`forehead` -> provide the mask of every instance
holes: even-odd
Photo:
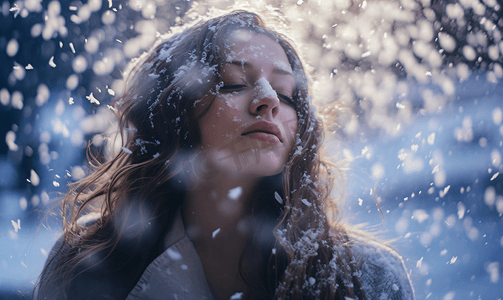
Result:
[[[260,63],[262,64],[266,62],[274,64],[276,67],[280,67],[291,72],[291,68],[284,50],[277,42],[268,36],[245,29],[239,29],[232,32],[227,39],[224,48],[224,58],[226,62],[239,61],[243,61]]]

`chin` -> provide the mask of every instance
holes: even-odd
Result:
[[[281,153],[281,151],[273,151],[270,149],[258,149],[238,154],[228,152],[224,154],[222,151],[214,152],[208,157],[215,169],[229,176],[236,177],[264,177],[277,175],[282,172],[287,161],[286,159],[287,153]]]
[[[266,164],[268,165],[258,165],[247,167],[247,169],[244,173],[244,175],[246,175],[254,177],[267,177],[276,175],[280,174],[283,170],[284,168],[284,164],[277,166],[270,164]]]
[[[243,157],[242,161],[245,162],[244,171],[247,173],[256,175],[260,177],[271,176],[276,175],[282,172],[286,163],[286,159],[287,153],[282,153],[283,151],[276,150],[272,149],[259,149],[255,150]]]

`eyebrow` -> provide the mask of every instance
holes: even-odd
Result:
[[[234,60],[229,63],[240,67],[245,67],[243,68],[248,69],[252,68],[252,65],[248,62],[243,60],[243,61],[238,60]],[[273,72],[278,74],[294,76],[292,72],[288,70],[282,68],[274,67]]]

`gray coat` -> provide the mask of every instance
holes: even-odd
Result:
[[[137,283],[127,296],[126,300],[206,299],[214,299],[212,295],[205,276],[202,264],[192,242],[186,234],[180,211],[178,211],[171,228],[164,238],[164,252],[157,257],[146,269]],[[350,235],[350,239],[353,245],[351,250],[358,267],[360,280],[362,288],[369,299],[382,300],[386,299],[399,300],[415,300],[414,291],[404,265],[402,258],[391,248],[367,238],[362,238],[355,235]],[[58,299],[67,299],[63,295],[58,295]],[[89,218],[85,223],[92,222]]]

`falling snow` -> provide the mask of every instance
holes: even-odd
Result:
[[[238,200],[242,193],[242,188],[240,187],[235,187],[237,188],[230,189],[228,192],[228,193],[227,197],[232,200]]]
[[[212,232],[212,238],[215,238],[219,233],[221,229],[219,228],[217,229],[216,230]]]
[[[325,152],[346,174],[346,185],[333,193],[346,193],[342,216],[344,221],[380,226],[387,238],[401,237],[395,245],[410,272],[418,299],[497,299],[500,285],[503,239],[502,233],[503,199],[502,181],[503,113],[501,107],[503,53],[501,3],[494,0],[472,1],[303,1],[256,1],[247,5],[259,8],[278,6],[289,24],[289,32],[306,62],[306,69],[315,71],[309,96],[318,109],[338,101],[340,111],[325,117]],[[1,273],[7,289],[13,290],[14,282],[25,282],[24,291],[30,288],[55,237],[47,233],[35,250],[24,256],[35,221],[33,212],[53,203],[54,195],[65,192],[68,183],[84,178],[89,171],[84,159],[87,141],[110,156],[119,153],[134,154],[116,139],[117,128],[112,101],[124,92],[123,73],[130,59],[148,50],[160,35],[170,31],[170,24],[181,23],[188,6],[176,9],[161,1],[84,1],[80,4],[52,1],[28,0],[2,3],[0,12],[9,28],[1,33],[4,73],[0,95],[4,138],[0,153],[0,178],[2,217],[4,228],[1,253],[10,253],[1,262],[8,275]],[[273,83],[262,77],[256,83],[254,97],[276,96]],[[226,7],[227,1],[199,1],[190,18],[204,13],[204,7]],[[228,191],[227,198],[238,201],[242,193],[241,186]],[[162,49],[161,60],[171,62],[171,49]],[[173,260],[179,260],[182,254],[172,251],[167,254]],[[274,67],[288,71],[292,69],[278,61]],[[285,200],[275,191],[274,200],[283,205]],[[149,79],[161,80],[161,73],[150,73]],[[309,286],[318,284],[314,278],[305,278]],[[302,155],[302,146],[297,146],[293,155]],[[230,299],[241,299],[244,293],[235,293]],[[149,157],[158,158],[160,152],[151,152]],[[219,234],[220,228],[212,232],[213,239]],[[306,198],[301,205],[313,206]],[[392,288],[396,292],[400,287],[393,283]]]

